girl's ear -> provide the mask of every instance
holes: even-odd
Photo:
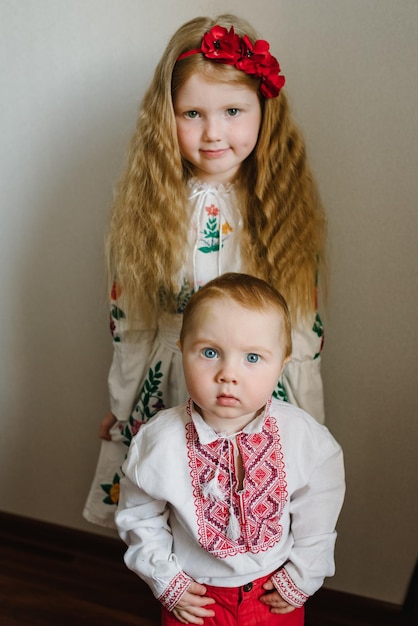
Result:
[[[177,346],[182,353],[182,345],[180,340],[179,339],[176,343]]]

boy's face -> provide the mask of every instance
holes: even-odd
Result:
[[[285,364],[290,359],[285,359],[285,348],[284,325],[281,313],[272,308],[261,311],[246,309],[231,299],[226,297],[203,303],[198,308],[185,335],[182,346],[184,374],[189,393],[196,405],[200,408],[203,418],[218,432],[234,433],[245,427],[265,405],[277,383]]]

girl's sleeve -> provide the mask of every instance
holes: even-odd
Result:
[[[334,549],[336,537],[336,524],[343,503],[345,488],[343,457],[341,448],[329,433],[325,430],[324,441],[313,440],[313,444],[306,455],[317,455],[317,459],[313,465],[314,469],[303,487],[293,494],[290,502],[291,528],[294,544],[287,563],[272,576],[273,583],[281,595],[293,606],[299,607],[322,586],[325,577],[331,576],[335,573],[334,558]]]
[[[139,459],[146,459],[146,445],[141,444],[140,435],[132,441],[128,457],[123,469],[125,474],[120,484],[120,497],[115,519],[116,525],[121,538],[128,546],[124,558],[127,567],[136,573],[150,588],[154,595],[170,612],[193,581],[180,568],[176,558],[172,551],[172,536],[168,520],[168,514],[167,503],[161,500],[156,500],[143,489],[138,478],[140,474]],[[146,474],[152,477],[152,471],[148,463]]]
[[[301,408],[314,417],[319,423],[323,424],[325,420],[323,389],[321,370],[321,354],[323,343],[323,326],[318,313],[311,323],[307,322],[304,326],[301,325],[293,328],[292,333],[293,348],[291,361],[287,365],[282,377],[282,381],[287,401]]]
[[[153,343],[156,329],[147,327],[143,320],[138,318],[128,325],[128,321],[123,306],[123,302],[118,293],[118,285],[114,283],[111,294],[110,319],[110,328],[113,339],[113,356],[108,378],[108,384],[110,399],[110,410],[120,422],[127,420],[131,413],[138,394],[140,385],[144,377]]]

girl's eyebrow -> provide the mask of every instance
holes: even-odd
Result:
[[[237,96],[232,99],[221,102],[217,106],[222,109],[229,108],[238,108],[249,105],[249,103],[245,96]],[[204,109],[206,104],[205,102],[198,103],[191,101],[186,100],[178,102],[180,101],[176,98],[172,101],[175,108],[180,106],[181,109],[191,110],[200,109]]]

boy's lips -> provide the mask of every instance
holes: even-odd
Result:
[[[239,399],[236,397],[232,395],[228,394],[219,394],[217,397],[217,404],[221,406],[235,406],[239,403]]]

